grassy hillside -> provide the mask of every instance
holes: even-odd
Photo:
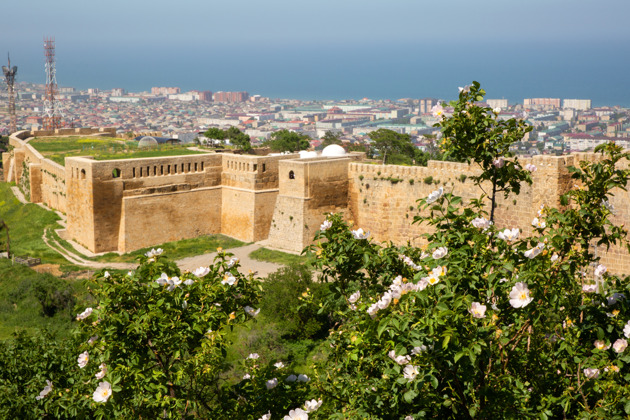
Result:
[[[74,318],[74,306],[76,301],[85,299],[86,292],[83,280],[72,282],[56,278],[49,274],[40,274],[27,267],[17,264],[13,266],[10,260],[0,259],[0,340],[11,338],[13,332],[22,329],[34,334],[38,329],[48,329],[54,333],[64,335],[69,332]]]
[[[0,216],[9,228],[11,243],[11,252],[17,256],[27,255],[34,258],[41,258],[42,263],[60,264],[62,271],[74,270],[77,268],[71,265],[60,255],[46,246],[42,239],[45,228],[57,229],[61,227],[56,221],[60,219],[58,215],[35,204],[22,204],[15,197],[10,189],[10,185],[6,183],[0,183]],[[0,250],[6,251],[6,231],[2,230],[0,234]]]

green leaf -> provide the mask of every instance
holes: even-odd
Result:
[[[443,341],[442,345],[443,349],[446,349],[448,346],[448,344],[451,338],[451,336],[446,336]]]
[[[415,398],[418,394],[418,393],[413,390],[409,390],[404,394],[404,398],[406,402],[411,403]]]
[[[383,318],[379,323],[378,327],[377,328],[377,334],[379,338],[388,326],[389,322],[389,319],[387,318]]]

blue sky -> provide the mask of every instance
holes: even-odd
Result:
[[[229,90],[270,90],[300,96],[299,85],[307,83],[311,92],[325,91],[325,83],[312,83],[320,74],[339,84],[327,82],[332,93],[356,82],[353,73],[361,72],[363,82],[384,87],[392,77],[411,84],[416,77],[428,86],[427,78],[450,86],[485,76],[491,84],[505,73],[547,70],[550,74],[564,72],[563,80],[575,73],[591,68],[593,88],[601,77],[611,79],[597,68],[627,73],[630,54],[630,0],[516,0],[438,1],[410,0],[376,1],[372,0],[264,1],[243,0],[217,1],[112,0],[95,2],[71,0],[20,0],[2,8],[12,18],[1,20],[0,57],[10,50],[14,62],[20,66],[19,80],[43,81],[43,36],[56,36],[58,84],[108,88],[123,84],[130,90],[150,88],[149,84],[178,85],[190,89]],[[526,77],[506,81],[497,96],[518,80],[533,83]],[[294,88],[282,90],[282,80],[291,80]],[[580,73],[575,79],[580,84],[591,82]],[[403,93],[400,88],[391,90],[392,97]],[[202,69],[209,73],[208,82],[204,81]],[[628,81],[618,75],[614,83]],[[302,79],[295,77],[299,72],[307,75]],[[409,96],[423,93],[412,91]]]

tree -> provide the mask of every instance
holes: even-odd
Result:
[[[251,149],[251,143],[250,136],[242,132],[236,127],[232,126],[225,132],[226,138],[230,140],[231,143],[241,149],[246,151]]]
[[[269,141],[267,143],[272,150],[278,152],[295,152],[308,149],[310,146],[310,137],[307,135],[283,129],[272,134]]]
[[[342,144],[341,139],[341,134],[337,132],[328,131],[327,130],[322,138],[322,142],[321,147],[324,148],[329,145],[335,144],[340,145]]]
[[[469,177],[483,190],[482,183],[486,181],[491,181],[491,191],[484,191],[491,203],[490,221],[494,221],[494,213],[498,194],[502,193],[506,197],[512,193],[519,194],[522,181],[531,184],[531,178],[528,171],[522,171],[517,159],[510,150],[511,145],[523,139],[526,133],[531,131],[532,127],[526,125],[525,120],[517,120],[513,118],[508,120],[499,120],[492,108],[477,106],[473,103],[483,101],[485,92],[477,81],[459,93],[459,100],[453,103],[454,111],[452,117],[439,122],[434,126],[441,127],[444,138],[441,145],[446,157],[462,162],[474,163],[482,170],[481,175]]]
[[[217,140],[221,141],[225,140],[226,136],[226,135],[225,131],[219,128],[215,127],[210,127],[205,133],[204,131],[204,136],[209,139],[212,140]]]
[[[411,159],[414,157],[414,151],[415,147],[412,142],[408,134],[401,134],[389,129],[379,129],[368,134],[373,143],[373,148],[378,151],[383,160],[383,164],[386,164],[389,157],[391,159],[392,155],[401,155]]]

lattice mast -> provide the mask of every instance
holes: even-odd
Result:
[[[15,79],[17,72],[17,66],[11,67],[10,57],[8,54],[8,66],[2,66],[2,68],[7,86],[8,93],[9,107],[10,125],[9,130],[11,134],[17,131],[17,123],[15,105],[15,94],[14,85]]]
[[[55,42],[54,38],[44,38],[46,82],[44,106],[43,126],[44,130],[53,130],[61,127],[61,116],[59,106],[56,100],[57,88],[55,61]]]

